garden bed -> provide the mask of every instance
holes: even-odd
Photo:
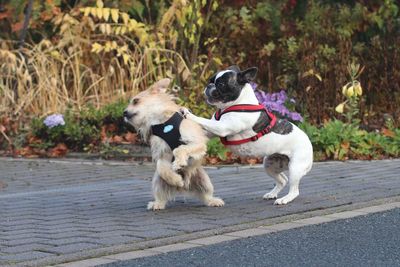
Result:
[[[69,109],[64,114],[54,114],[40,118],[34,118],[23,120],[13,120],[4,116],[0,121],[0,155],[4,156],[25,157],[64,157],[95,158],[144,161],[151,161],[150,149],[143,142],[133,127],[123,121],[123,112],[127,105],[127,101],[118,101],[100,108],[88,107],[77,113]],[[294,99],[288,98],[284,91],[276,93],[267,93],[257,90],[255,85],[253,85],[258,100],[278,116],[290,120],[304,131],[309,137],[314,147],[314,161],[358,159],[366,160],[391,158],[400,156],[400,128],[396,128],[392,119],[388,117],[383,128],[370,131],[364,130],[357,116],[362,87],[358,88],[359,94],[354,94],[354,88],[349,83],[343,87],[343,95],[348,99],[335,109],[342,114],[343,120],[332,119],[319,126],[312,125],[293,110]],[[218,138],[213,138],[208,142],[206,163],[211,165],[224,164],[256,164],[262,162],[262,158],[236,157],[224,147]]]
[[[0,48],[0,155],[19,157],[90,157],[149,160],[145,146],[133,129],[123,122],[122,113],[130,97],[147,88],[156,80],[167,77],[173,80],[172,92],[180,105],[185,106],[201,117],[210,117],[214,110],[204,102],[202,93],[207,80],[217,71],[237,63],[243,68],[257,65],[259,72],[256,82],[261,85],[255,92],[260,102],[279,116],[290,120],[306,132],[313,143],[315,160],[377,159],[400,157],[400,45],[400,15],[398,2],[394,1],[318,1],[246,1],[227,1],[222,5],[217,1],[151,1],[144,6],[141,1],[99,1],[70,1],[70,6],[62,1],[31,1],[33,9],[28,8],[25,1],[14,1],[0,6],[0,39],[2,44]],[[209,141],[207,160],[208,164],[259,163],[261,159],[237,158],[227,151],[217,138]]]

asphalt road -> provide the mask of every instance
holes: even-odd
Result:
[[[137,266],[266,266],[400,266],[400,209],[395,209],[390,211],[317,225],[303,227],[265,235],[231,241],[199,248],[195,248],[149,257],[103,265],[108,267]]]

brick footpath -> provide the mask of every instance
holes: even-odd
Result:
[[[82,163],[77,161],[65,162],[50,162],[43,160],[15,160],[0,158],[0,266],[7,265],[30,266],[65,262],[93,256],[120,252],[127,248],[154,246],[161,240],[177,240],[186,235],[211,230],[217,230],[227,226],[239,225],[281,216],[386,198],[400,196],[400,160],[337,162],[315,163],[313,170],[301,181],[300,196],[292,203],[285,206],[273,206],[273,200],[265,201],[261,197],[273,187],[273,182],[259,165],[253,168],[229,167],[208,169],[216,190],[216,194],[225,200],[226,206],[222,208],[205,207],[196,199],[189,197],[177,197],[175,202],[170,204],[165,211],[150,212],[145,209],[147,202],[151,200],[150,183],[154,169],[152,165]]]

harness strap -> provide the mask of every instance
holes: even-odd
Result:
[[[183,118],[181,114],[177,112],[175,112],[171,118],[170,118],[165,122],[160,124],[154,125],[151,126],[152,135],[153,135],[157,136],[161,138],[168,144],[171,149],[172,150],[185,143],[181,141],[181,134],[179,130],[181,122],[182,122]]]
[[[245,104],[243,105],[236,105],[229,107],[223,111],[217,110],[214,116],[217,121],[220,120],[221,116],[227,113],[232,112],[256,112],[263,111],[267,114],[271,121],[265,128],[252,137],[239,140],[227,140],[227,137],[220,137],[221,142],[225,145],[240,145],[248,142],[252,142],[256,141],[263,136],[269,133],[276,123],[277,119],[273,113],[266,109],[266,107],[260,104],[256,105]]]
[[[214,115],[215,119],[218,121],[222,115],[231,112],[253,112],[266,111],[268,114],[268,110],[263,105],[259,104],[260,105],[244,104],[240,104],[242,105],[237,105],[231,106],[222,111],[222,113],[220,109],[218,109]]]

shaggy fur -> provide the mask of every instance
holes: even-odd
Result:
[[[213,196],[213,186],[209,177],[201,165],[202,159],[206,153],[206,148],[207,138],[202,128],[196,123],[190,120],[183,120],[180,126],[181,139],[185,144],[178,147],[172,151],[166,142],[159,137],[151,134],[151,126],[162,123],[168,120],[175,112],[179,112],[180,107],[174,102],[174,98],[165,92],[171,80],[167,79],[162,79],[145,91],[140,93],[130,101],[130,103],[124,113],[125,120],[136,128],[146,142],[150,143],[153,161],[156,161],[156,171],[153,177],[152,185],[153,193],[155,200],[148,203],[148,209],[157,210],[164,209],[168,201],[173,199],[177,193],[190,193],[195,195],[201,199],[207,206],[214,206],[218,207],[224,205],[223,200]]]

